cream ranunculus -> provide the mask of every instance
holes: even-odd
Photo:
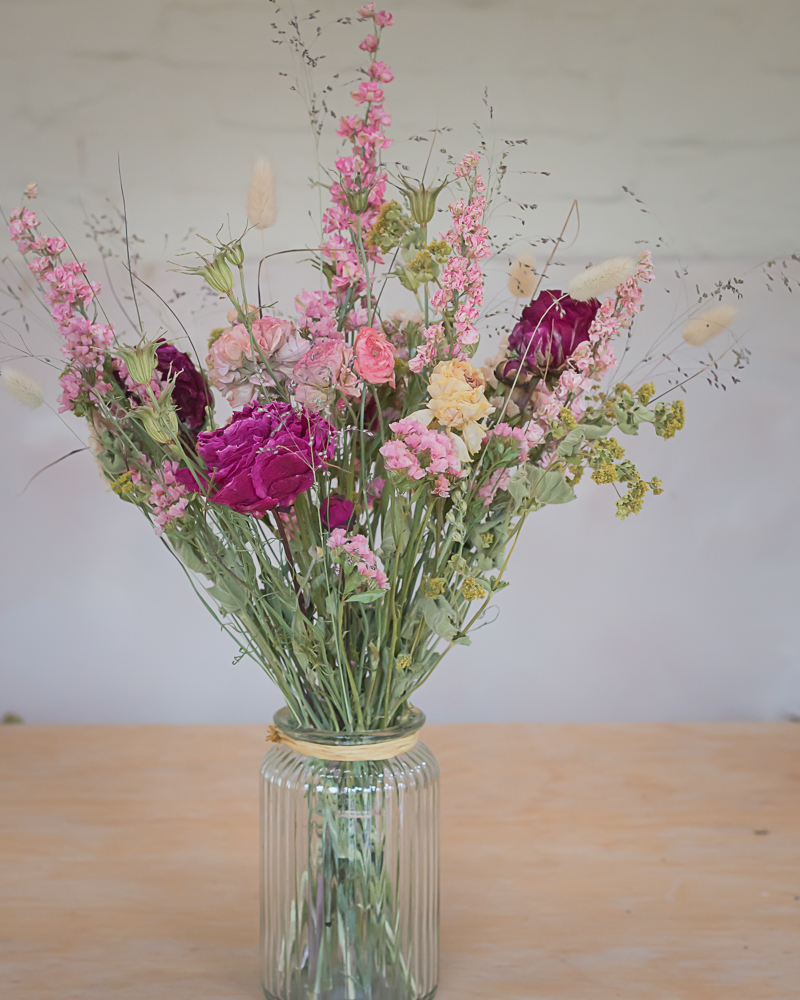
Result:
[[[495,409],[485,397],[485,379],[481,371],[473,366],[468,360],[441,361],[433,371],[428,388],[430,399],[426,408],[410,416],[427,426],[435,420],[449,431],[459,430],[469,453],[477,452],[486,433],[484,429],[478,422]]]

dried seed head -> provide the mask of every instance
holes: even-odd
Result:
[[[682,331],[683,339],[692,346],[701,346],[728,327],[733,320],[737,312],[734,306],[720,305],[705,311],[685,324]]]
[[[571,280],[568,286],[568,294],[577,301],[588,301],[592,299],[601,299],[635,274],[638,266],[636,261],[630,257],[617,257],[588,268]]]
[[[43,391],[38,382],[21,372],[5,365],[0,376],[0,385],[7,392],[24,405],[32,409],[38,408],[44,401]]]
[[[254,228],[262,230],[274,225],[277,215],[277,209],[273,173],[270,163],[265,159],[258,159],[253,170],[247,196],[247,219]]]
[[[519,254],[511,264],[508,279],[508,289],[513,296],[519,298],[531,298],[537,281],[534,258],[531,254],[524,252]]]

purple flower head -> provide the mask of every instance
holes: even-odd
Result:
[[[335,428],[320,415],[296,411],[287,403],[275,401],[263,407],[253,403],[236,412],[225,427],[198,435],[198,453],[205,463],[211,488],[208,499],[243,513],[262,515],[268,510],[291,506],[300,494],[313,486],[315,470],[322,469],[333,456],[335,447]],[[177,479],[194,492],[200,489],[190,469],[179,469]]]
[[[591,299],[586,302],[577,301],[558,290],[544,290],[525,308],[509,339],[509,350],[518,353],[520,360],[534,373],[543,376],[560,372],[579,345],[588,341],[590,329],[600,305],[599,300]]]
[[[320,504],[320,513],[322,524],[327,530],[347,525],[352,517],[354,509],[353,503],[343,496],[334,494]]]
[[[156,353],[157,360],[156,369],[162,379],[176,378],[172,398],[180,418],[190,429],[195,430],[204,424],[206,407],[212,405],[212,397],[203,375],[195,367],[188,355],[180,351],[173,345],[165,341],[158,346]]]

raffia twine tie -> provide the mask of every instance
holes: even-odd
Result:
[[[418,741],[418,732],[416,731],[408,735],[369,744],[347,746],[319,743],[296,739],[287,734],[275,725],[269,725],[267,741],[283,746],[308,757],[319,759],[337,761],[365,761],[386,760],[408,751],[414,747]]]

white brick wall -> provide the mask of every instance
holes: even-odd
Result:
[[[518,167],[552,172],[525,184],[525,199],[539,202],[539,231],[555,233],[573,196],[582,202],[584,226],[577,252],[593,257],[624,246],[639,236],[669,235],[674,253],[696,257],[773,256],[798,246],[800,147],[800,5],[794,0],[477,0],[399,0],[393,6],[397,24],[385,36],[385,57],[398,77],[386,90],[398,141],[392,151],[418,169],[422,148],[405,139],[438,123],[456,128],[447,143],[457,152],[474,143],[471,122],[482,113],[483,85],[489,86],[496,136],[530,137]],[[2,204],[11,205],[28,179],[38,179],[55,216],[73,232],[80,221],[79,200],[90,208],[117,194],[116,157],[122,160],[133,226],[151,239],[153,256],[165,229],[175,236],[192,226],[211,233],[228,217],[238,226],[249,164],[263,152],[273,157],[280,176],[281,220],[272,236],[276,246],[313,233],[306,220],[313,149],[301,105],[276,73],[289,67],[287,51],[271,44],[273,4],[263,0],[2,0],[0,130],[3,137]],[[353,62],[360,30],[332,27],[318,79],[342,70],[341,84]],[[352,12],[357,0],[324,0],[320,24]],[[638,193],[659,219],[646,219],[621,193],[623,183]],[[338,93],[334,105],[343,109],[347,96]]]

